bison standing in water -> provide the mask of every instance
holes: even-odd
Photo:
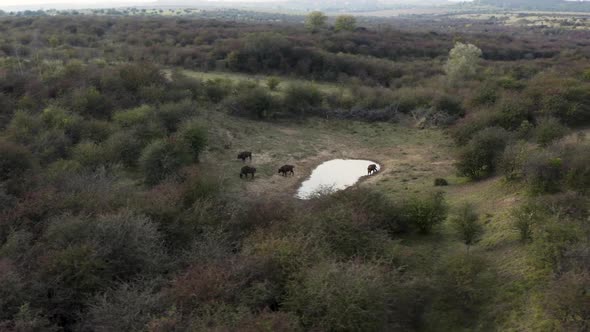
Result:
[[[289,174],[294,175],[294,170],[295,166],[291,165],[285,165],[280,168],[279,167],[278,173],[283,174],[281,175],[286,176]]]
[[[372,164],[368,166],[368,174],[371,175],[378,172],[378,169],[376,164]]]
[[[248,175],[251,174],[253,179],[254,177],[256,172],[256,168],[248,166],[243,166],[240,173],[240,177],[241,179],[244,175],[246,179],[247,177],[248,179]]]
[[[241,159],[244,163],[246,160],[246,159],[250,159],[251,162],[252,160],[252,152],[248,151],[245,151],[238,154],[237,159]]]

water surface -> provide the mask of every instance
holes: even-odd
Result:
[[[323,163],[314,169],[309,179],[303,182],[297,193],[297,197],[301,199],[309,199],[320,193],[328,193],[342,190],[353,185],[358,182],[360,178],[368,175],[367,169],[369,165],[376,164],[379,170],[381,166],[372,161],[365,160],[335,159]]]

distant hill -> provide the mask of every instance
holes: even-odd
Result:
[[[553,0],[479,0],[480,4],[488,5],[505,8],[527,10],[540,10],[563,11],[590,11],[590,2],[586,1],[575,1]]]

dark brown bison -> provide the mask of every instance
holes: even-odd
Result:
[[[279,167],[278,173],[283,174],[281,175],[286,176],[289,174],[294,175],[294,170],[295,166],[291,165],[285,165],[280,168]]]
[[[241,159],[244,162],[249,158],[251,162],[252,158],[252,152],[248,151],[245,151],[238,154],[237,159]]]
[[[254,177],[256,172],[256,168],[248,166],[243,166],[240,173],[240,177],[241,179],[244,175],[246,179],[250,173],[252,176],[253,179]]]
[[[372,164],[368,166],[368,174],[371,175],[379,171],[378,170],[378,169],[376,164]]]

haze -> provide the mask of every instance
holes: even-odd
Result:
[[[0,9],[18,10],[23,9],[45,9],[49,8],[66,9],[91,8],[119,7],[134,6],[148,6],[152,5],[163,6],[188,6],[211,5],[217,3],[222,3],[226,5],[233,3],[242,4],[266,3],[268,4],[286,2],[294,2],[287,0],[191,0],[97,0],[79,0],[75,1],[59,0],[0,0]],[[383,4],[414,4],[418,5],[439,3],[439,4],[457,1],[455,0],[384,0],[382,1],[374,1]],[[347,4],[362,3],[366,3],[366,0],[349,1]]]

